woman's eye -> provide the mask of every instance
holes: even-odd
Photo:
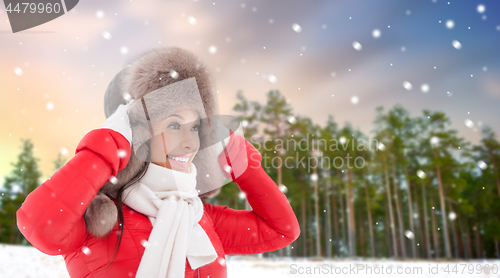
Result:
[[[196,125],[192,127],[192,130],[197,131],[199,130],[200,125]]]
[[[179,129],[181,125],[177,122],[174,122],[169,125],[168,124],[168,128]]]

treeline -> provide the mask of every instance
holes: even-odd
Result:
[[[26,198],[28,194],[41,184],[40,179],[42,175],[38,168],[39,159],[34,156],[34,146],[30,139],[25,140],[21,139],[21,150],[16,162],[11,164],[14,168],[10,175],[4,178],[3,186],[0,189],[0,242],[4,243],[15,244],[31,245],[20,232],[17,226],[16,213]],[[67,162],[59,152],[54,164],[54,173]]]
[[[412,116],[400,104],[388,110],[378,106],[371,135],[364,134],[347,123],[341,127],[330,114],[325,125],[315,124],[310,118],[295,114],[290,104],[280,92],[275,90],[268,92],[266,104],[247,100],[241,91],[237,93],[237,102],[233,109],[240,119],[246,139],[262,153],[264,167],[286,195],[298,218],[301,228],[301,235],[294,243],[283,249],[265,254],[269,256],[318,257],[354,257],[443,258],[487,258],[500,257],[500,181],[499,177],[500,145],[494,132],[486,126],[482,128],[482,139],[477,147],[459,137],[456,130],[450,129],[451,121],[444,113],[424,110],[421,116]],[[40,173],[30,140],[23,140],[20,154],[12,172],[5,180],[0,191],[0,242],[15,244],[28,244],[16,226],[15,213],[30,192],[39,185]],[[235,184],[222,186],[221,192],[208,201],[240,209],[251,209]],[[54,163],[54,172],[66,163],[60,153]]]
[[[421,116],[413,116],[399,104],[388,110],[378,106],[373,130],[368,136],[347,123],[341,127],[330,114],[324,126],[315,124],[310,118],[294,114],[291,106],[279,91],[269,91],[266,104],[247,100],[241,91],[237,95],[238,101],[233,110],[239,115],[246,137],[263,155],[263,165],[289,199],[301,226],[301,236],[290,246],[269,255],[275,256],[340,257],[459,258],[500,258],[500,181],[499,177],[500,145],[494,132],[486,126],[482,127],[482,139],[477,147],[461,138],[451,126],[451,120],[442,112],[424,110]],[[248,204],[235,185],[226,185],[212,201],[239,209],[248,208]]]

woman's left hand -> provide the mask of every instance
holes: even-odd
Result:
[[[258,150],[250,143],[241,136],[236,134],[230,130],[230,141],[219,157],[219,164],[227,178],[234,182],[236,182],[247,178],[252,174],[261,166],[262,156]]]

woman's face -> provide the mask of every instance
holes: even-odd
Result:
[[[153,129],[157,135],[151,139],[151,160],[154,164],[174,170],[186,173],[189,173],[189,168],[193,159],[198,151],[200,144],[198,130],[200,123],[199,116],[196,111],[189,109],[182,109],[174,112],[164,120],[158,122],[153,125]],[[156,132],[161,130],[161,133]]]

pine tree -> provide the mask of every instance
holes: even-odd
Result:
[[[287,151],[282,148],[277,146],[287,137],[289,126],[289,120],[292,115],[292,109],[287,99],[277,90],[270,90],[267,95],[267,102],[263,107],[255,106],[262,110],[259,120],[268,126],[264,129],[264,133],[270,136],[273,142],[271,142],[272,148],[275,150],[271,156],[273,160],[276,156],[279,164],[277,167],[277,183],[281,188],[283,183],[282,176],[282,155]],[[282,255],[283,251],[279,249],[279,255]]]
[[[6,177],[1,192],[1,207],[0,211],[1,215],[0,234],[0,241],[13,244],[26,244],[27,242],[19,231],[17,226],[16,215],[17,210],[19,209],[29,193],[33,191],[39,184],[41,173],[38,169],[38,165],[37,163],[39,159],[34,157],[33,152],[33,145],[30,139],[22,140],[21,152],[18,156],[17,162],[11,164],[14,168],[10,176]]]
[[[64,159],[61,153],[58,153],[58,155],[56,159],[56,160],[53,161],[54,165],[55,171],[59,170],[61,167],[65,165],[66,161],[65,157]]]

